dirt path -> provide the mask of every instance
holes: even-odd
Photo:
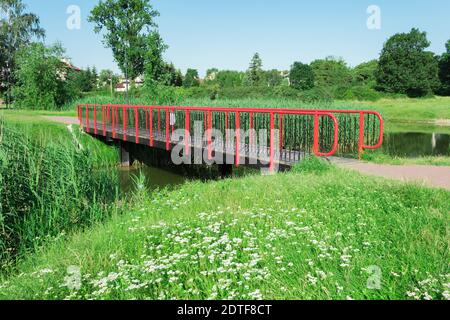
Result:
[[[440,166],[414,165],[388,165],[367,163],[354,160],[333,160],[331,161],[341,167],[348,168],[363,173],[393,179],[404,181],[410,181],[421,182],[428,186],[442,188],[450,190],[450,167]]]
[[[44,118],[51,121],[58,122],[66,124],[79,124],[79,122],[78,118],[74,117],[66,116],[44,116]]]

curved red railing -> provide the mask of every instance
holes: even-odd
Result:
[[[284,144],[283,129],[283,122],[285,117],[290,115],[299,116],[310,116],[314,118],[313,139],[313,152],[316,156],[327,157],[334,155],[339,150],[339,121],[336,117],[350,114],[359,116],[358,152],[360,156],[365,149],[376,149],[382,146],[383,140],[384,122],[382,116],[377,111],[359,110],[319,110],[309,109],[239,108],[217,107],[185,106],[138,106],[119,104],[108,104],[104,105],[94,104],[77,105],[78,116],[80,123],[89,134],[91,129],[90,120],[90,115],[92,111],[93,125],[93,131],[96,136],[99,132],[98,121],[98,113],[101,107],[101,129],[103,137],[107,135],[107,122],[111,124],[112,138],[117,138],[117,131],[119,124],[120,112],[122,116],[122,140],[127,140],[128,110],[134,115],[135,143],[139,143],[139,117],[140,113],[145,113],[145,128],[148,132],[149,145],[154,147],[154,128],[161,136],[164,129],[166,151],[170,149],[171,145],[170,130],[174,131],[174,125],[171,125],[171,116],[175,117],[175,112],[184,112],[185,116],[184,128],[190,137],[190,116],[195,112],[204,113],[204,129],[213,129],[213,114],[222,113],[225,117],[225,125],[227,130],[231,126],[229,120],[231,114],[235,114],[235,121],[234,126],[236,130],[235,148],[236,158],[235,165],[239,166],[240,150],[240,145],[241,114],[248,114],[249,123],[245,123],[251,129],[255,129],[254,116],[258,114],[264,114],[270,116],[270,165],[273,169],[275,153],[275,134],[276,126],[280,130],[279,147],[282,148]],[[333,142],[330,150],[326,151],[320,150],[320,118],[329,117],[333,125]],[[376,144],[371,145],[365,144],[365,116],[373,115],[378,119],[379,125],[378,140]],[[210,135],[207,139],[208,156],[212,154],[212,143]],[[186,153],[190,151],[189,139],[186,139]],[[162,114],[164,114],[165,123],[162,123]],[[279,124],[275,125],[276,116]],[[157,129],[154,125],[157,120]],[[228,133],[225,129],[226,138]],[[252,140],[250,136],[250,145]]]

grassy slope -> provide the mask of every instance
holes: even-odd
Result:
[[[442,166],[448,166],[450,171],[450,157],[446,156],[425,156],[414,158],[409,158],[392,156],[384,154],[380,152],[375,152],[367,151],[362,155],[362,160],[379,164],[404,165],[419,165]]]
[[[410,98],[396,99],[384,99],[374,102],[349,102],[349,105],[362,105],[381,112],[391,121],[414,122],[425,122],[440,119],[450,119],[450,97],[437,97],[433,98],[413,99]]]
[[[68,145],[68,147],[73,148],[73,143],[75,138],[80,142],[83,147],[88,149],[94,157],[94,162],[99,166],[115,166],[118,161],[118,152],[112,147],[108,146],[101,142],[85,134],[80,133],[77,126],[73,126],[73,134],[68,129],[68,125],[48,120],[43,116],[76,116],[76,111],[66,111],[62,112],[52,111],[11,110],[0,110],[0,119],[9,124],[16,126],[21,131],[27,132],[36,140],[45,145],[49,142],[55,142]]]
[[[166,194],[141,198],[135,209],[127,215],[114,217],[110,222],[74,236],[69,240],[60,240],[47,249],[23,262],[19,267],[19,274],[0,283],[0,298],[39,298],[50,299],[73,298],[115,299],[148,298],[152,299],[191,298],[269,298],[284,299],[313,298],[356,299],[399,298],[441,298],[449,292],[448,263],[450,193],[361,176],[355,173],[332,168],[321,173],[290,173],[267,177],[253,176],[238,180],[221,181],[205,184],[192,182]],[[68,290],[65,286],[68,266],[80,266],[83,279],[81,289]],[[381,290],[373,290],[366,288],[370,275],[371,265],[381,269]]]

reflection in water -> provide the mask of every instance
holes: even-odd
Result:
[[[383,152],[392,156],[409,157],[411,158],[425,156],[450,156],[450,135],[433,133],[434,134],[420,133],[390,133],[385,136],[385,140],[383,144]]]
[[[129,193],[134,190],[135,184],[132,177],[139,176],[140,172],[144,174],[146,181],[146,185],[149,190],[154,190],[158,188],[160,189],[169,186],[175,186],[183,183],[187,178],[170,172],[153,167],[141,166],[143,167],[136,168],[132,167],[128,168],[120,168],[118,171],[120,187],[120,191],[124,193]]]

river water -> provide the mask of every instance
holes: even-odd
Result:
[[[446,134],[432,133],[424,133],[408,132],[406,133],[390,133],[386,134],[382,149],[383,153],[393,156],[412,158],[426,156],[450,156],[450,135]]]
[[[149,191],[166,187],[171,187],[179,185],[184,183],[187,179],[187,178],[177,174],[171,172],[167,170],[163,170],[158,168],[146,166],[135,168],[136,167],[125,168],[119,168],[118,171],[120,190],[121,192],[126,194],[131,192],[135,189],[135,184],[134,179],[142,173],[145,177],[146,188],[147,187]]]

